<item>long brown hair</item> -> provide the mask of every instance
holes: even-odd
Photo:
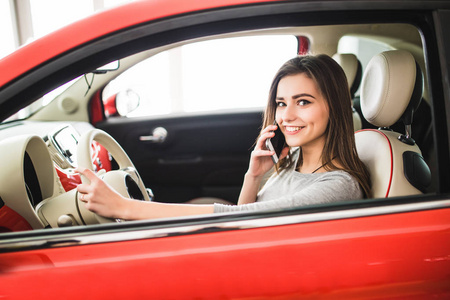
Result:
[[[281,79],[287,76],[300,74],[304,74],[315,82],[323,97],[326,99],[329,110],[329,119],[327,128],[325,133],[326,139],[321,159],[323,163],[327,163],[324,167],[326,171],[337,170],[343,170],[355,177],[363,190],[366,197],[371,197],[370,178],[368,170],[359,158],[356,150],[354,134],[350,92],[348,86],[346,76],[340,65],[327,55],[309,56],[298,56],[286,62],[279,70],[273,80],[270,88],[269,97],[264,116],[263,129],[272,124],[275,119],[277,105],[275,100],[276,98],[278,85]],[[293,162],[290,154],[276,165],[277,171],[290,167]],[[299,165],[302,165],[302,156],[300,151]],[[333,159],[339,162],[340,167],[333,163]]]

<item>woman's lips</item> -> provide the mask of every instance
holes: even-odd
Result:
[[[303,129],[305,127],[297,126],[285,126],[285,134],[292,135],[297,133]]]

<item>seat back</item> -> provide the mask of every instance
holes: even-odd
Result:
[[[356,91],[357,91],[360,85],[362,76],[362,66],[360,62],[354,54],[348,53],[337,53],[333,55],[333,59],[342,67],[347,78],[348,83],[350,92],[352,99],[354,99]],[[362,129],[362,123],[360,115],[353,107],[353,122],[355,131]]]
[[[412,115],[420,103],[423,85],[422,74],[413,56],[409,52],[398,50],[381,53],[372,58],[367,67],[363,77],[361,89],[361,107],[363,115],[370,123],[383,129],[367,129],[356,132],[355,139],[358,155],[370,172],[372,192],[374,198],[400,196],[418,194],[425,192],[431,181],[431,175],[429,169],[422,156],[419,148],[410,135],[410,130]],[[399,120],[403,120],[405,127],[405,133],[400,133],[389,130],[390,126]]]
[[[342,67],[347,78],[348,83],[350,91],[351,97],[354,98],[356,92],[360,86],[362,77],[362,67],[361,63],[355,55],[350,53],[337,53],[333,55],[333,59]]]

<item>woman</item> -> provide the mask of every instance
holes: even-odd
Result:
[[[263,128],[251,156],[249,168],[245,176],[237,207],[219,204],[207,205],[172,204],[137,201],[123,197],[109,187],[90,170],[79,170],[80,174],[85,175],[92,183],[82,184],[77,187],[87,208],[106,217],[125,219],[129,220],[193,215],[220,212],[285,208],[306,205],[333,202],[370,197],[369,174],[357,155],[354,138],[350,95],[344,71],[333,59],[326,55],[297,57],[290,60],[281,67],[273,80],[265,113]],[[287,146],[282,150],[276,171],[260,191],[263,178],[273,168],[272,152],[265,148],[266,139],[273,137],[278,125],[285,137]],[[275,119],[277,125],[273,125]]]

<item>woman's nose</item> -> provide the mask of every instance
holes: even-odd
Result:
[[[295,108],[289,105],[288,105],[286,106],[285,106],[281,115],[281,118],[283,122],[289,122],[295,120],[297,117],[295,110]]]

